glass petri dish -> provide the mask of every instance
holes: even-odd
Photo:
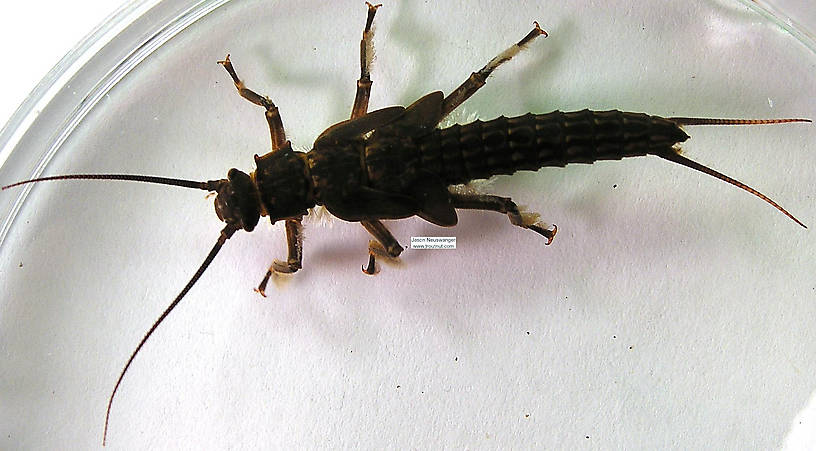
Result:
[[[358,224],[308,222],[303,271],[278,283],[265,300],[252,291],[272,259],[285,254],[282,226],[267,224],[232,238],[201,280],[146,345],[129,370],[113,404],[108,441],[112,448],[407,447],[578,447],[675,448],[784,446],[816,385],[813,281],[815,252],[809,234],[761,202],[719,182],[653,157],[519,174],[494,180],[485,190],[512,197],[560,227],[552,247],[495,214],[462,212],[458,228],[444,230],[415,219],[388,224],[404,244],[413,236],[457,236],[456,251],[406,250],[400,266],[385,265],[375,278],[361,275],[368,237]],[[230,1],[136,2],[78,51],[70,69],[57,67],[55,87],[32,98],[0,136],[3,184],[41,174],[104,172],[135,173],[205,180],[224,176],[229,167],[251,170],[252,155],[268,151],[268,135],[261,110],[238,97],[227,75],[215,62],[228,53],[249,86],[272,97],[280,108],[289,139],[303,151],[326,126],[346,118],[354,95],[359,37],[366,14],[362,2]],[[724,0],[684,4],[570,2],[566,4],[480,2],[469,7],[408,1],[384,5],[377,13],[371,108],[407,103],[432,90],[449,91],[539,21],[550,34],[502,68],[451,120],[586,108],[717,117],[814,117],[814,55],[809,23],[790,21],[779,5]],[[202,191],[124,183],[69,182],[40,184],[2,193],[0,207],[4,224],[0,250],[3,448],[86,448],[100,444],[108,396],[123,364],[150,325],[189,279],[214,242],[221,227]],[[690,128],[687,155],[765,191],[808,224],[812,223],[814,126],[797,124],[771,127]]]

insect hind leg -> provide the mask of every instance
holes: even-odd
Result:
[[[538,221],[539,215],[535,213],[526,212],[522,211],[512,199],[493,195],[462,193],[451,193],[451,201],[454,208],[493,211],[506,214],[512,224],[536,232],[548,239],[546,245],[550,245],[557,232],[557,227],[553,224],[551,230],[545,223]]]
[[[369,242],[369,258],[368,265],[361,269],[365,274],[372,275],[376,274],[376,256],[383,256],[389,259],[396,260],[404,249],[383,223],[378,220],[368,220],[360,222],[375,239]]]
[[[541,28],[537,22],[534,22],[534,28],[519,41],[493,58],[482,68],[478,71],[471,74],[469,78],[465,81],[444,99],[442,109],[442,119],[464,102],[483,86],[484,86],[489,75],[499,66],[512,58],[536,38],[542,35],[546,37],[547,33]]]
[[[272,144],[272,151],[277,150],[288,146],[282,121],[277,107],[267,96],[263,96],[247,88],[237,74],[230,59],[229,53],[224,60],[218,61],[218,64],[222,65],[231,77],[240,96],[254,104],[261,106],[265,108],[265,116],[269,127]]]

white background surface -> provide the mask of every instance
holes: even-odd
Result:
[[[56,63],[84,37],[119,6],[119,2],[107,0],[81,0],[62,2],[33,0],[21,2],[7,2],[2,7],[3,12],[0,16],[0,46],[5,63],[5,68],[0,89],[0,123],[5,124],[13,112],[35,86]]]
[[[535,207],[562,229],[551,248],[494,215],[462,214],[457,252],[406,253],[403,268],[386,268],[375,278],[362,277],[357,268],[365,259],[365,233],[347,224],[307,230],[305,269],[264,302],[250,291],[271,259],[284,251],[280,225],[233,238],[203,280],[136,360],[113,406],[110,440],[112,448],[322,445],[342,447],[432,447],[441,443],[470,448],[759,448],[780,447],[797,428],[816,384],[812,231],[804,231],[745,194],[663,162],[645,159],[521,175],[496,182],[492,189]],[[467,107],[484,118],[536,110],[616,107],[667,114],[816,116],[812,103],[813,79],[803,77],[785,58],[734,50],[735,43],[759,48],[777,35],[761,25],[735,30],[717,20],[694,24],[668,12],[636,7],[595,15],[581,8],[523,7],[511,12],[485,1],[483,11],[386,6],[379,12],[373,107],[409,102],[429,89],[448,89],[528,30],[530,19],[539,19],[552,36],[501,71]],[[4,293],[5,316],[7,353],[3,395],[15,408],[4,412],[2,437],[11,448],[97,445],[108,392],[131,348],[190,275],[215,238],[219,226],[198,194],[139,187],[66,185],[35,190],[44,204],[66,208],[26,211],[39,232],[18,237],[3,264],[25,258],[24,270],[2,278],[31,291],[24,299]],[[219,36],[222,46],[192,46],[179,63],[172,52],[158,56],[172,76],[194,71],[188,84],[149,65],[125,84],[75,138],[75,147],[120,142],[121,151],[55,160],[54,170],[131,171],[196,178],[217,178],[231,164],[246,169],[252,155],[265,147],[262,115],[237,97],[215,60],[229,49],[240,73],[277,100],[291,139],[301,147],[341,114],[353,93],[358,34],[366,10],[355,2],[341,9],[314,8],[314,17],[279,4],[269,32]],[[812,226],[816,217],[811,186],[813,158],[797,152],[814,142],[812,128],[694,130],[690,154],[767,192]],[[440,235],[439,230],[415,220],[393,227],[403,243],[412,235]],[[139,118],[131,127],[104,128],[105,117]],[[85,32],[81,31],[41,69],[53,63]],[[53,26],[32,27],[45,40]],[[257,31],[263,20],[243,17]],[[154,116],[161,119],[154,129],[143,128]],[[721,14],[740,14],[728,8],[714,9]],[[181,105],[162,100],[183,97]],[[792,89],[804,94],[784,99]]]

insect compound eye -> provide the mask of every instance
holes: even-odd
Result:
[[[229,224],[236,224],[247,231],[252,231],[259,221],[260,215],[260,205],[256,190],[249,175],[236,169],[231,169],[228,174],[228,179],[222,183],[218,190],[218,194],[214,202],[216,213],[219,219]]]

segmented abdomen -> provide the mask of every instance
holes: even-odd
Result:
[[[486,122],[478,121],[465,125],[456,125],[436,131],[417,140],[422,167],[443,176],[448,184],[458,184],[502,174],[511,174],[520,170],[535,170],[547,166],[564,166],[570,163],[592,163],[599,160],[617,160],[625,157],[672,152],[672,146],[689,138],[675,123],[663,118],[639,113],[582,110],[568,113],[557,111],[546,114],[528,114],[511,118],[501,117]]]

